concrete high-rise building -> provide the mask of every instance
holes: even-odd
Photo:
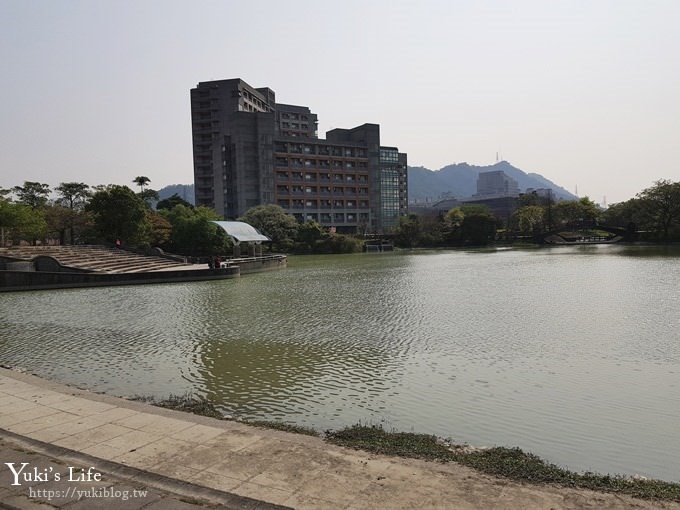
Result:
[[[482,172],[478,174],[477,185],[477,192],[474,197],[509,196],[519,196],[520,190],[517,181],[502,171],[496,171]]]
[[[316,221],[339,232],[353,233],[359,231],[387,233],[397,226],[399,217],[407,213],[407,156],[396,148],[381,146],[379,124],[366,124],[350,129],[337,129],[327,132],[326,139],[319,139],[317,133],[317,117],[308,107],[276,103],[274,91],[268,88],[254,88],[240,79],[200,82],[191,92],[191,99],[195,194],[196,204],[212,207],[226,219],[238,217],[251,207],[262,204],[277,204],[301,221]]]

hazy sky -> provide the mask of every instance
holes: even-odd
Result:
[[[680,142],[680,1],[438,0],[345,0],[341,2],[314,0],[205,1],[153,0],[0,0],[0,187],[10,187],[31,179],[55,186],[62,182],[131,184],[134,176],[148,175],[155,190],[172,183],[193,183],[189,90],[200,81],[241,77],[252,86],[273,88],[279,102],[309,106],[319,117],[319,132],[371,122],[381,124],[381,142],[407,152],[410,165],[437,169],[456,162],[484,165],[495,163],[497,153],[523,171],[539,173],[579,195],[610,203],[625,200],[662,178],[680,181],[680,165],[676,160]]]

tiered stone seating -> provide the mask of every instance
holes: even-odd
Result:
[[[111,273],[123,273],[157,271],[165,269],[186,267],[187,264],[159,257],[142,255],[119,249],[93,245],[79,245],[77,246],[17,246],[0,248],[0,256],[10,257],[21,260],[29,260],[42,255],[52,257],[64,266],[92,271]]]

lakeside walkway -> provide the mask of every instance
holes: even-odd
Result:
[[[0,508],[57,508],[186,509],[212,505],[222,508],[371,509],[441,508],[446,509],[634,509],[680,509],[680,504],[648,501],[590,491],[522,484],[487,476],[460,465],[381,456],[335,446],[316,438],[183,413],[54,383],[16,371],[0,367]],[[144,497],[132,491],[149,490]],[[17,477],[5,463],[11,463]],[[12,485],[16,477],[21,485]]]

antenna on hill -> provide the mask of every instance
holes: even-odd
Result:
[[[499,154],[497,150],[496,155],[496,163],[500,162],[499,161]]]
[[[607,207],[607,203],[606,196],[607,195],[603,196],[603,208],[606,209]]]
[[[575,185],[575,196],[579,197],[578,196],[578,187],[579,186]]]

